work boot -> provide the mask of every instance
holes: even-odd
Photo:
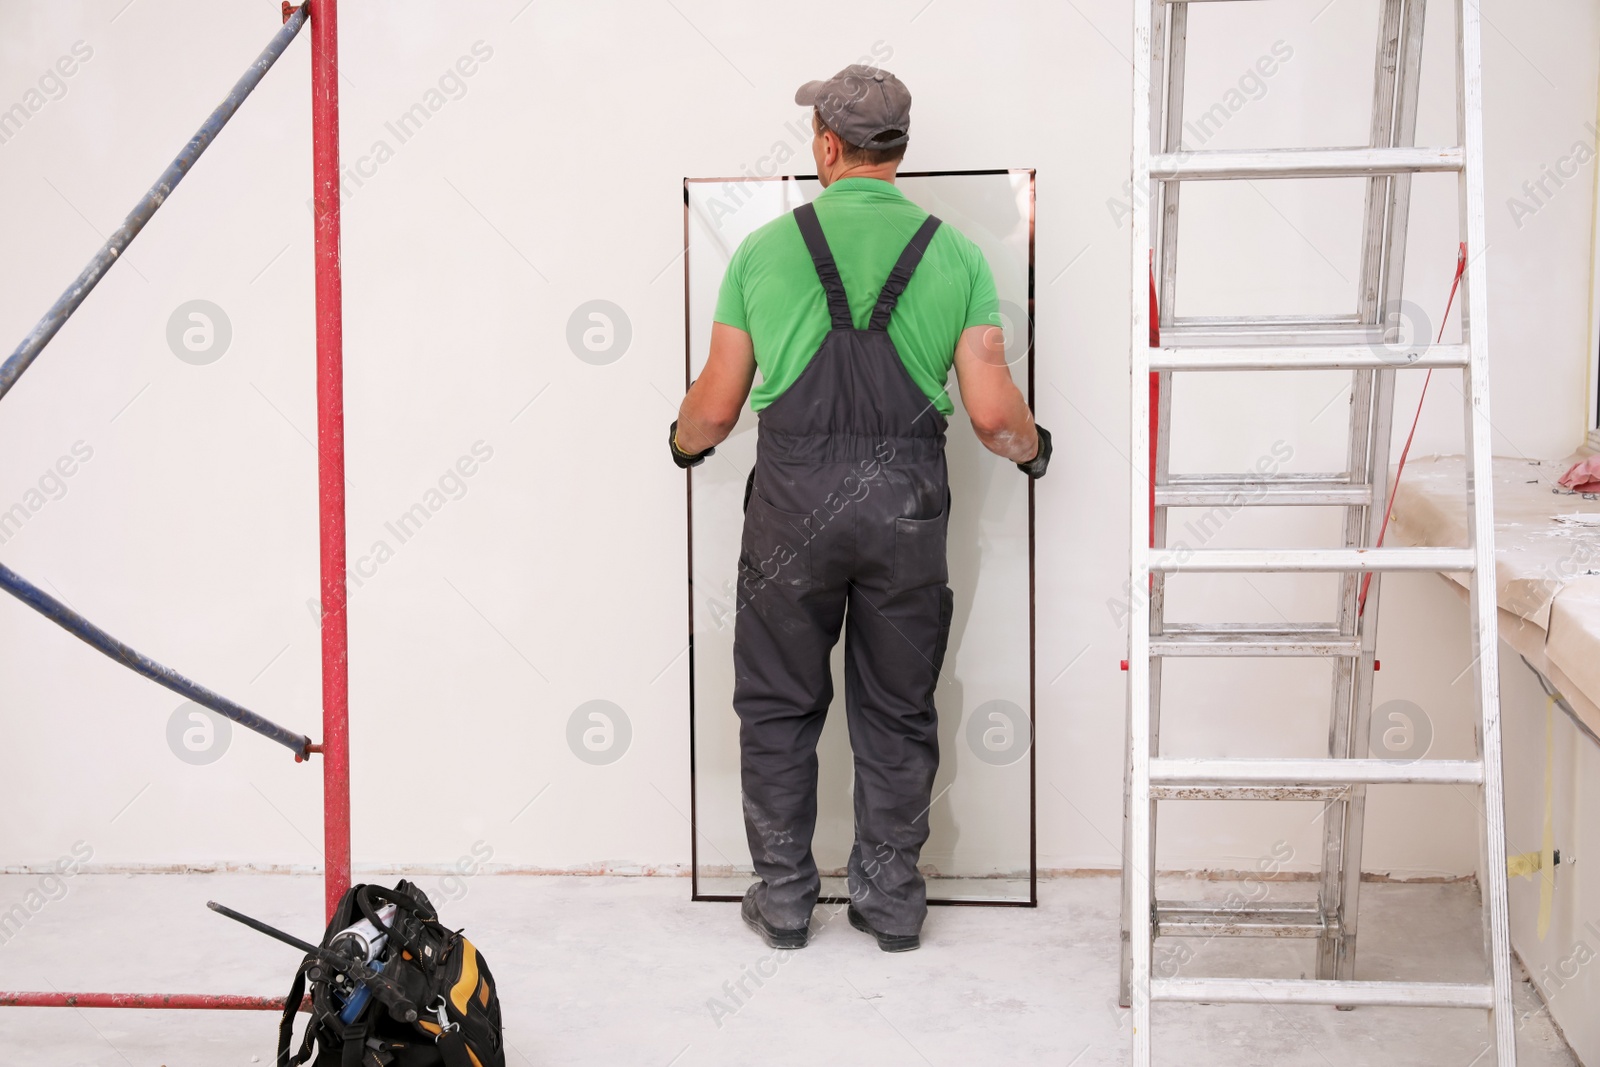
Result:
[[[847,915],[850,925],[856,929],[870,934],[876,939],[881,950],[887,952],[901,952],[915,950],[920,947],[920,934],[904,935],[887,934],[875,930],[861,913],[855,908],[854,904],[849,904]]]
[[[773,926],[761,913],[755,898],[758,883],[749,888],[743,898],[741,906],[741,916],[746,925],[756,932],[770,948],[782,950],[799,949],[807,945],[810,927],[784,928]]]

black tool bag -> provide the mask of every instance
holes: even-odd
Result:
[[[380,954],[382,984],[366,986],[365,1002],[349,1023],[340,1018],[359,985],[326,962],[308,954],[296,975],[285,1004],[279,1035],[277,1067],[304,1064],[315,1054],[314,1067],[505,1067],[500,1006],[492,974],[472,943],[440,923],[424,892],[404,879],[393,888],[358,884],[345,893],[325,931],[322,947],[332,949],[335,936],[365,918],[388,936]],[[313,1013],[298,1052],[291,1056],[294,1020],[309,981]],[[397,906],[391,922],[383,923],[378,910],[387,903]]]

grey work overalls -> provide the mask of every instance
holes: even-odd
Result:
[[[947,644],[953,603],[945,566],[949,495],[944,452],[945,419],[910,377],[887,331],[892,312],[941,221],[930,216],[916,232],[884,284],[866,330],[855,329],[840,275],[810,204],[794,212],[827,298],[832,328],[796,382],[760,413],[757,459],[746,494],[734,650],[734,707],[741,720],[741,780],[747,834],[759,885],[755,899],[768,923],[789,929],[806,925],[819,894],[819,876],[811,846],[817,808],[817,744],[833,694],[829,655],[845,623],[845,705],[854,761],[855,842],[849,860],[850,898],[876,931],[916,935],[926,915],[925,885],[916,863],[925,840],[939,746],[934,692]]]

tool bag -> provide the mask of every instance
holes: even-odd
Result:
[[[308,955],[297,972],[285,1004],[279,1032],[277,1066],[286,1067],[306,1063],[316,1051],[312,1067],[505,1067],[500,1006],[493,977],[472,942],[442,925],[423,891],[404,879],[391,889],[375,885],[355,885],[343,895],[325,931],[322,948],[333,948],[337,935],[365,919],[387,937],[380,954],[384,987],[359,986],[324,961]],[[290,1058],[294,1022],[308,981],[313,1011],[299,1050]],[[384,904],[396,906],[389,923],[379,916]],[[365,1000],[357,1011],[345,1011],[353,998]],[[355,1017],[344,1022],[341,1012]]]

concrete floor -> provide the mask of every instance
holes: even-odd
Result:
[[[493,967],[505,1006],[510,1067],[578,1064],[695,1067],[702,1065],[1103,1065],[1127,1063],[1129,1019],[1116,1005],[1117,881],[1107,876],[1043,881],[1040,908],[934,908],[919,953],[886,955],[826,906],[818,909],[811,946],[767,963],[768,950],[738,921],[736,904],[691,903],[685,878],[484,876],[465,882],[465,897],[449,901],[435,877],[419,877],[451,925],[463,925]],[[283,994],[299,954],[205,910],[212,898],[310,937],[320,925],[320,879],[288,875],[79,875],[71,879],[65,898],[46,902],[0,949],[0,988]],[[1154,1029],[1157,1064],[1338,1067],[1359,1064],[1469,1066],[1488,1062],[1482,1013],[1421,1010],[1158,1005]],[[276,1020],[265,1013],[0,1008],[0,1061],[38,1066],[190,1067],[272,1063]],[[1482,972],[1476,890],[1470,885],[1377,885],[1364,888],[1362,977],[1470,981]],[[1311,958],[1309,942],[1192,942],[1182,973],[1302,975]],[[1523,1067],[1575,1064],[1525,980],[1518,985],[1518,1045]],[[0,909],[24,900],[38,876],[0,875]],[[1162,896],[1224,894],[1228,886],[1201,882]],[[1274,897],[1297,895],[1308,886],[1274,885]],[[774,972],[759,985],[745,975]]]

